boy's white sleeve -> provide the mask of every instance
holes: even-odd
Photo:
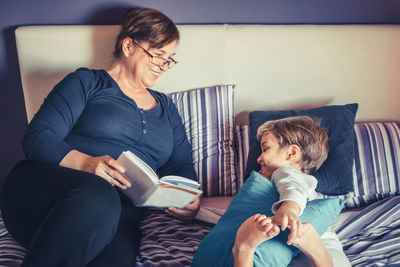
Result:
[[[299,215],[301,215],[306,206],[308,199],[315,194],[315,189],[317,185],[317,181],[315,177],[302,173],[294,168],[288,166],[284,166],[279,168],[273,173],[271,177],[271,181],[275,186],[280,196],[279,201],[273,204],[272,208],[272,212],[275,214],[283,202],[288,200],[296,202],[300,206],[300,211]]]

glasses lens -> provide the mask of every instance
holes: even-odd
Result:
[[[165,61],[163,58],[155,56],[152,57],[152,62],[157,65],[163,65],[163,64]]]
[[[152,58],[152,62],[157,65],[163,67],[166,65],[169,69],[174,67],[176,64],[177,63],[173,60],[169,61],[161,57],[153,56]]]

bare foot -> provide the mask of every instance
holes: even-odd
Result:
[[[265,241],[274,237],[278,234],[280,230],[278,226],[272,224],[271,220],[272,219],[260,214],[256,214],[247,219],[240,227],[236,235],[235,243],[235,247],[239,249],[249,249],[253,250],[260,244]]]
[[[313,261],[316,267],[324,266],[325,267],[333,267],[332,257],[331,256],[326,249],[319,235],[316,231],[314,227],[309,223],[304,223],[302,227],[302,233],[294,240],[293,245],[300,249],[304,253]]]
[[[256,214],[247,219],[239,228],[237,232],[234,246],[232,250],[234,257],[234,267],[252,267],[253,263],[254,251],[257,246],[263,242],[274,237],[279,234],[280,230],[278,226],[272,224],[271,220],[272,219],[260,214]]]

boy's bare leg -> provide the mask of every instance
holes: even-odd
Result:
[[[254,251],[257,246],[263,242],[276,236],[280,231],[279,227],[271,223],[271,219],[264,215],[256,214],[247,219],[240,227],[237,232],[234,246],[232,250],[234,258],[234,263],[235,267],[242,267],[253,266],[253,261]]]
[[[326,249],[319,235],[316,231],[314,227],[309,223],[304,223],[302,228],[302,232],[299,237],[294,240],[293,245],[298,248],[311,259],[316,267],[334,267],[333,262],[331,256]]]

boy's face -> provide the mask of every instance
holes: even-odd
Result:
[[[272,173],[280,167],[290,164],[287,159],[287,155],[286,150],[288,149],[281,149],[276,137],[271,133],[267,133],[269,134],[263,136],[260,141],[261,147],[262,152],[257,161],[261,166],[260,172],[259,173],[270,180]]]

